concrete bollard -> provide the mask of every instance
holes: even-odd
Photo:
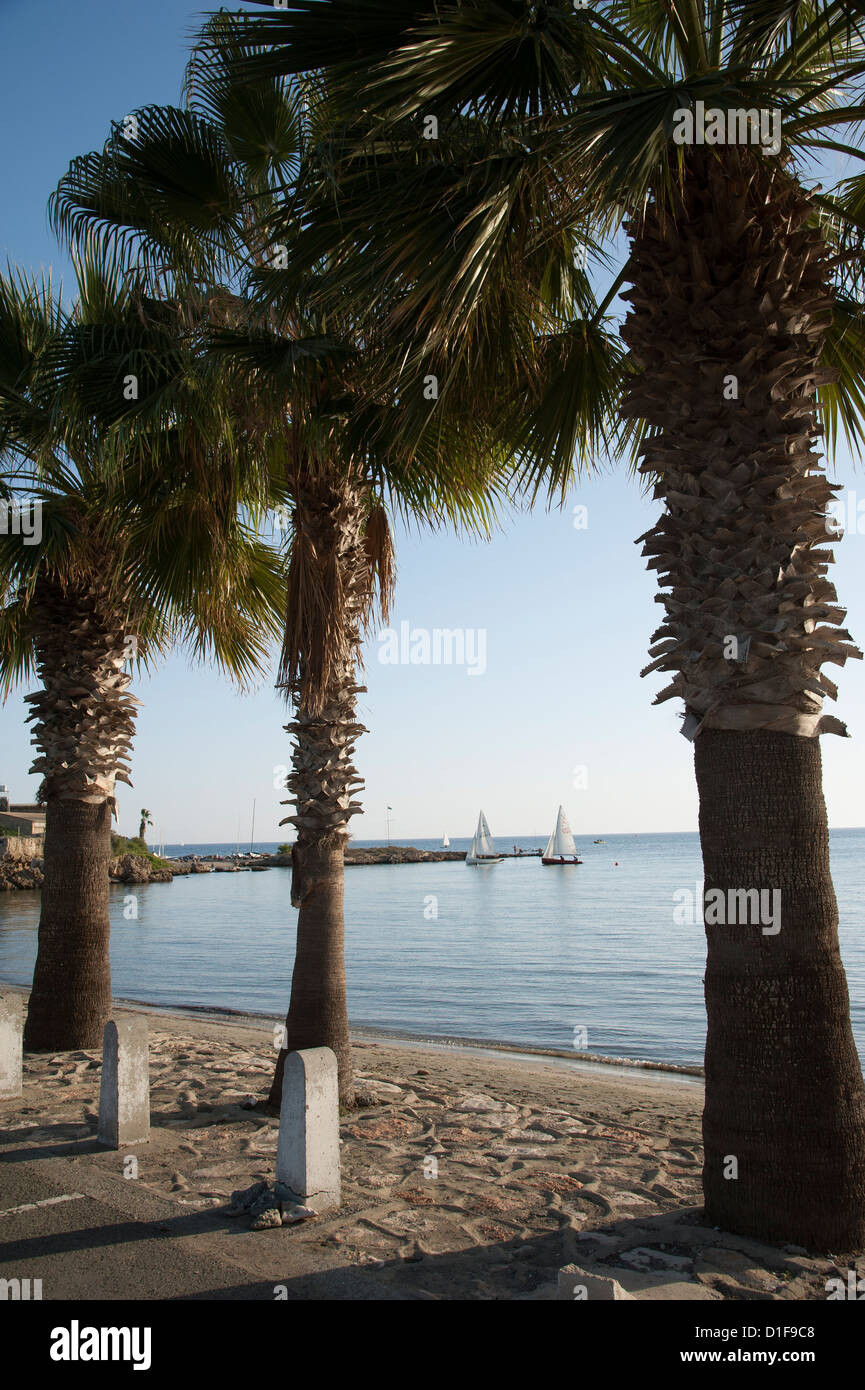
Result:
[[[18,994],[3,991],[0,995],[0,1099],[8,1099],[22,1096],[23,1025],[22,997]]]
[[[286,1057],[281,1104],[276,1173],[276,1178],[302,1206],[308,1206],[321,1215],[339,1210],[341,1198],[339,1131],[338,1069],[336,1056],[330,1048],[322,1047],[292,1052]]]
[[[104,1031],[103,1054],[98,1127],[98,1142],[113,1149],[148,1142],[150,1126],[148,1024],[145,1018],[125,1018],[107,1023]]]

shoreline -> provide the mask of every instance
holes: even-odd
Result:
[[[489,1055],[529,1062],[567,1063],[567,1069],[608,1075],[614,1069],[630,1080],[642,1079],[648,1072],[651,1079],[689,1084],[703,1084],[704,1068],[649,1060],[611,1057],[603,1054],[557,1050],[505,1041],[390,1030],[369,1025],[350,1026],[351,1042],[370,1042],[421,1050],[453,1052],[483,1057]],[[282,1023],[284,1015],[205,1005],[162,1005],[146,1000],[113,995],[113,1003],[125,1010],[181,1019],[197,1019],[203,1022],[226,1023],[233,1027],[260,1028],[263,1023]],[[0,988],[28,996],[30,988],[0,981]]]
[[[293,856],[290,849],[285,853],[258,853],[221,856],[215,852],[172,858],[165,858],[128,850],[112,855],[108,869],[109,881],[119,884],[172,883],[174,879],[200,875],[262,872],[275,868],[292,868]],[[347,845],[344,852],[344,868],[364,866],[386,866],[466,861],[467,850],[422,850],[409,845],[366,848]],[[21,846],[13,839],[0,836],[0,891],[40,891],[44,880],[44,863],[41,846],[37,846],[37,852],[21,853]],[[541,851],[532,850],[521,854],[503,853],[502,858],[538,860]]]
[[[275,1285],[286,1285],[290,1299],[559,1301],[558,1275],[567,1265],[619,1286],[630,1299],[657,1301],[825,1300],[837,1258],[740,1237],[705,1223],[701,1187],[700,1080],[682,1073],[594,1063],[549,1054],[352,1032],[355,1101],[339,1115],[341,1198],[339,1209],[294,1225],[237,1215],[235,1196],[272,1187],[279,1142],[280,1120],[267,1101],[275,1061],[273,1016],[189,1007],[185,1011],[114,999],[113,1015],[144,1014],[148,1019],[149,1140],[136,1151],[137,1171],[128,1174],[125,1157],[97,1143],[101,1050],[25,1054],[23,1095],[5,1103],[0,1155],[7,1184],[5,1277],[50,1277],[45,1296],[55,1299],[251,1298],[273,1302]],[[172,1241],[151,1240],[155,1226]],[[94,1228],[112,1235],[93,1244]]]

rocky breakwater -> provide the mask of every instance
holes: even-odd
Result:
[[[158,863],[146,858],[129,854],[112,857],[109,863],[108,873],[110,880],[123,883],[146,883],[171,882],[175,873],[206,872],[203,868],[185,865],[176,870],[163,863]],[[3,852],[0,840],[0,892],[16,889],[41,889],[44,878],[42,857],[34,856],[27,858],[15,852]]]
[[[127,853],[113,858],[109,862],[109,878],[113,881],[128,883],[171,882],[174,876],[171,868],[164,864],[155,862],[145,857]]]
[[[435,862],[454,860],[463,861],[466,856],[465,851],[421,850],[411,846],[367,847],[357,847],[349,845],[345,851],[344,861],[346,866]],[[172,863],[172,873],[203,872],[232,873],[251,870],[256,871],[274,867],[292,867],[292,853],[288,852],[251,858],[242,856],[228,861],[205,860],[185,862],[176,866]]]
[[[349,846],[345,852],[345,866],[355,865],[417,863],[465,860],[466,851],[435,850],[431,851],[422,850],[412,847],[397,846],[364,848]]]
[[[129,884],[142,883],[169,883],[174,877],[215,872],[259,871],[274,867],[291,867],[292,857],[290,853],[262,856],[256,860],[218,861],[167,861],[132,853],[122,853],[112,857],[109,863],[109,877],[112,881]],[[40,889],[43,882],[43,860],[38,854],[34,854],[29,842],[20,844],[14,839],[0,840],[0,892],[15,889]],[[465,851],[421,850],[411,846],[366,847],[349,846],[345,852],[345,866],[370,865],[385,865],[465,860]]]
[[[8,891],[14,889],[40,889],[43,881],[43,861],[41,855],[41,842],[33,838],[13,837],[0,838],[0,891]]]

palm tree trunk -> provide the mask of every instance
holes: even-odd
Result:
[[[285,683],[297,702],[296,718],[286,728],[294,737],[293,770],[287,781],[297,813],[280,823],[295,825],[291,899],[298,911],[297,940],[289,1007],[269,1099],[271,1105],[280,1106],[285,1059],[289,1051],[319,1046],[331,1047],[338,1060],[340,1104],[353,1105],[354,1087],[347,1010],[344,953],[344,855],[350,817],[362,809],[352,793],[363,785],[352,762],[354,744],[364,729],[356,719],[356,696],[363,688],[355,681],[359,655],[359,624],[368,607],[370,575],[363,535],[363,510],[359,495],[343,480],[319,480],[303,489],[297,503],[288,606],[297,626],[287,633],[282,665]]]
[[[42,689],[26,698],[32,707],[33,741],[41,752],[31,770],[43,772],[41,793],[47,807],[42,896],[37,956],[24,1040],[29,1051],[54,1051],[99,1047],[111,1007],[109,944],[109,889],[108,870],[115,781],[129,781],[126,765],[133,735],[136,700],[126,693],[130,678],[124,669],[126,629],[116,595],[95,580],[68,586],[45,578],[39,580],[30,611]]]
[[[327,837],[300,837],[293,850],[292,883],[292,905],[298,908],[296,948],[289,1005],[282,1042],[269,1098],[271,1105],[280,1106],[285,1058],[290,1051],[322,1046],[332,1048],[338,1060],[340,1104],[350,1106],[353,1101],[354,1089],[346,995],[346,977],[344,955],[344,847],[347,836],[339,836],[329,844]]]
[[[708,952],[704,1191],[708,1219],[738,1232],[818,1248],[855,1249],[865,1234],[865,1100],[861,1068],[852,1039],[846,983],[838,951],[837,913],[829,869],[826,820],[820,782],[819,734],[847,732],[838,719],[822,714],[824,696],[838,693],[820,667],[860,655],[850,643],[828,570],[826,508],[832,494],[812,442],[821,431],[815,409],[822,345],[832,309],[825,246],[806,196],[782,164],[767,165],[745,147],[688,152],[682,189],[632,223],[630,314],[623,330],[634,368],[623,413],[649,421],[642,471],[652,477],[665,512],[644,539],[650,567],[658,570],[666,621],[654,636],[651,670],[674,674],[655,700],[684,699],[686,735],[694,740],[707,894],[722,892],[705,911]],[[767,931],[740,895],[758,893],[780,903],[780,930]]]
[[[763,731],[706,730],[694,743],[706,893],[747,887],[778,893],[778,921],[769,926],[768,911],[760,924],[713,921],[720,914],[707,910],[708,953],[705,986],[707,1012],[704,1194],[707,1220],[723,1228],[768,1240],[791,1241],[810,1249],[857,1250],[865,1241],[865,1088],[850,1024],[848,991],[838,944],[838,913],[830,874],[827,820],[822,790],[819,740]]]
[[[100,1047],[111,1004],[109,944],[109,877],[111,809],[106,800],[94,805],[72,800],[55,800],[47,804],[44,855],[44,867],[38,953],[24,1037],[24,1047],[30,1051],[57,1051]]]

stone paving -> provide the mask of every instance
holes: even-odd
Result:
[[[300,1242],[306,1256],[323,1247],[349,1265],[378,1271],[381,1282],[398,1291],[409,1266],[423,1265],[423,1296],[435,1298],[554,1298],[558,1270],[569,1263],[614,1279],[636,1298],[825,1300],[827,1279],[865,1272],[865,1261],[814,1256],[791,1247],[779,1249],[713,1230],[700,1222],[699,1086],[629,1085],[567,1070],[513,1064],[496,1067],[479,1056],[358,1042],[356,1052],[358,1108],[341,1117],[342,1205],[338,1213],[263,1231],[260,1240]],[[135,1147],[136,1183],[188,1210],[228,1211],[234,1193],[275,1179],[278,1119],[256,1107],[269,1087],[274,1057],[266,1027],[210,1031],[150,1016],[151,1144]],[[3,1104],[4,1125],[34,1146],[95,1136],[101,1063],[98,1052],[26,1057],[23,1097]],[[129,1159],[121,1152],[94,1152],[87,1160],[111,1171]]]

